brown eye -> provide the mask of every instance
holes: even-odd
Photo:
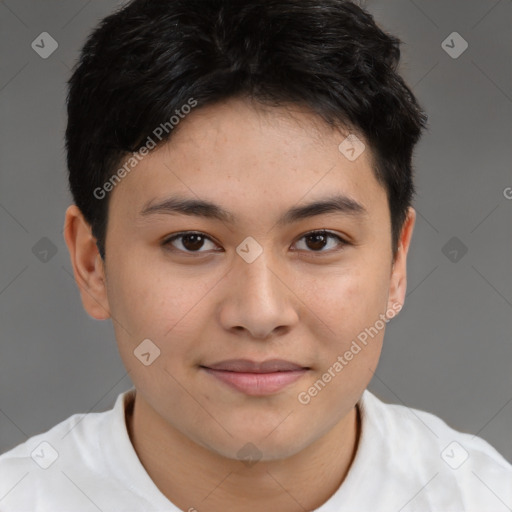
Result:
[[[316,233],[316,234],[309,235],[306,237],[306,245],[311,249],[315,251],[323,249],[327,242],[327,238],[329,238],[324,234],[320,233]]]
[[[183,241],[182,242],[183,246],[188,250],[193,251],[199,250],[203,246],[204,242],[204,236],[195,234],[189,234],[191,235],[186,235],[182,237]]]
[[[346,241],[339,236],[333,233],[323,230],[317,231],[308,233],[302,236],[300,240],[304,239],[306,242],[305,244],[307,252],[316,252],[327,253],[332,251],[330,250],[322,250],[328,246],[329,240],[333,240],[337,241],[334,246],[334,250],[339,249],[348,244]]]
[[[203,253],[208,251],[200,251],[204,246],[207,241],[213,244],[210,238],[204,234],[193,232],[184,232],[172,236],[163,241],[162,245],[171,248],[169,249],[188,253]],[[182,248],[178,247],[172,243],[179,240]]]
[[[212,251],[217,251],[216,247],[218,247],[208,236],[200,232],[182,232],[171,236],[163,241],[161,245],[172,251],[187,254],[197,254],[206,253]],[[329,253],[343,248],[348,242],[334,233],[323,230],[308,233],[302,236],[299,240],[305,240],[305,248],[298,249],[310,253]],[[330,241],[335,241],[334,246],[329,247]],[[212,248],[208,249],[207,244],[213,244]],[[202,250],[206,246],[206,250]]]

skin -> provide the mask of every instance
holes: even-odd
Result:
[[[297,400],[298,393],[306,391],[346,352],[359,333],[374,325],[380,315],[403,305],[406,289],[406,260],[415,220],[415,210],[410,207],[395,260],[391,248],[391,222],[385,189],[374,178],[369,147],[352,162],[337,149],[348,132],[331,129],[310,112],[297,106],[263,108],[240,98],[193,110],[178,126],[170,141],[145,157],[111,192],[105,262],[100,259],[90,227],[74,204],[66,211],[65,238],[85,311],[95,319],[112,318],[120,354],[137,390],[133,414],[126,417],[130,438],[146,471],[164,495],[183,510],[294,511],[312,510],[325,502],[344,480],[356,453],[359,429],[356,404],[371,379],[381,354],[384,328],[305,406]],[[233,358],[263,361],[278,357],[310,368],[299,380],[269,396],[250,396],[227,386],[198,367]],[[158,201],[176,193],[217,203],[237,216],[235,224],[185,215],[156,214],[144,218],[139,214],[148,201]],[[368,215],[359,217],[329,212],[279,227],[275,221],[289,208],[328,196],[335,192],[349,196],[364,206]],[[133,350],[147,337],[160,348],[161,354],[147,367],[134,357]],[[248,264],[235,250],[248,235],[254,238],[264,251],[254,262]],[[178,238],[167,249],[159,244],[172,233],[194,230],[207,235],[202,247]],[[255,444],[262,458],[252,466],[241,462],[236,453],[249,442]],[[350,242],[340,247],[335,238],[327,238],[325,247],[303,236],[323,228]]]

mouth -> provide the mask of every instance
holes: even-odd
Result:
[[[311,369],[289,361],[277,359],[270,360],[262,362],[257,362],[241,359],[233,359],[205,366],[201,365],[200,368],[205,372],[229,387],[250,396],[260,396],[273,394],[278,392],[302,377]]]

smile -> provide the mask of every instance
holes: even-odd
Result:
[[[310,369],[293,362],[280,359],[274,359],[261,362],[257,362],[245,359],[232,359],[199,367],[207,373],[233,389],[251,396],[260,396],[272,394],[280,391],[306,374]]]

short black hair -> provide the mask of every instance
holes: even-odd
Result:
[[[332,127],[347,129],[361,137],[370,146],[373,170],[378,181],[386,189],[391,218],[393,259],[396,255],[401,230],[414,195],[412,151],[427,123],[427,117],[413,94],[397,71],[401,40],[386,33],[376,25],[372,15],[349,0],[132,0],[100,22],[87,38],[68,82],[66,144],[69,185],[74,201],[90,225],[100,253],[104,259],[109,197],[104,187],[123,163],[151,139],[159,145],[168,141],[173,132],[171,118],[192,100],[198,108],[234,97],[244,97],[269,106],[304,105]],[[161,126],[157,142],[152,133]]]

